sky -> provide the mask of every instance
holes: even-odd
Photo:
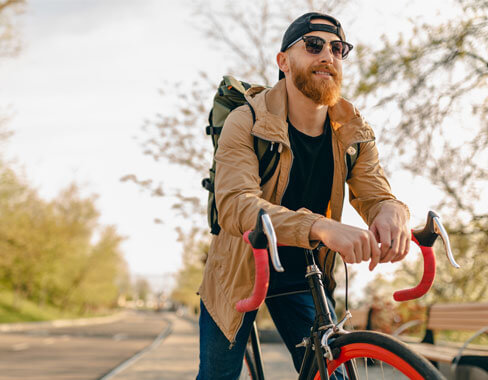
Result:
[[[192,1],[143,0],[135,2],[126,0],[85,1],[65,0],[31,0],[19,20],[19,30],[24,46],[18,57],[0,62],[0,107],[6,108],[12,116],[8,126],[15,133],[4,148],[4,153],[25,176],[28,182],[38,189],[41,196],[49,200],[73,181],[80,185],[84,195],[98,194],[97,206],[101,213],[100,223],[116,225],[119,233],[127,238],[121,247],[132,273],[166,284],[181,265],[181,248],[174,231],[174,213],[166,201],[150,197],[133,184],[120,182],[122,176],[133,173],[143,178],[171,178],[199,188],[201,179],[188,178],[179,168],[156,162],[144,155],[138,142],[144,120],[153,118],[158,112],[171,112],[170,106],[157,91],[185,76],[190,77],[200,70],[216,73],[221,69],[218,52],[212,51],[208,42],[187,18]],[[350,40],[377,38],[386,30],[408,30],[408,18],[420,15],[426,19],[447,14],[442,1],[412,1],[408,11],[394,6],[397,2],[381,1],[358,1],[358,14],[372,21],[366,31],[352,26],[348,34]],[[438,195],[433,187],[404,173],[400,178],[391,178],[392,186],[398,197],[412,203],[413,225],[421,222]],[[361,225],[360,219],[348,208],[345,213],[345,222]],[[152,222],[156,217],[166,222],[161,225]]]

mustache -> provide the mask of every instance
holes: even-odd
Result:
[[[331,65],[324,64],[320,65],[312,66],[311,71],[325,71],[329,72],[334,76],[336,76],[338,74],[337,70]]]

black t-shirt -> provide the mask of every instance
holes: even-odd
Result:
[[[331,129],[328,115],[324,125],[324,131],[322,135],[314,137],[304,134],[298,130],[288,121],[288,131],[292,150],[294,158],[289,178],[289,182],[282,200],[281,204],[291,210],[297,210],[304,207],[315,213],[324,215],[330,199],[334,167],[331,138]],[[280,260],[285,269],[285,273],[277,273],[272,268],[272,282],[276,282],[277,279],[282,278],[288,283],[291,277],[299,281],[304,281],[304,277],[306,265],[303,248],[294,247],[279,247]]]

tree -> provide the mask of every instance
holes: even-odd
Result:
[[[148,297],[151,292],[151,288],[149,283],[146,279],[142,278],[138,278],[136,281],[135,286],[136,299],[139,300],[143,301],[145,303],[148,299]]]
[[[381,131],[384,145],[388,147],[390,156],[399,158],[401,168],[428,179],[442,193],[437,207],[447,220],[455,255],[462,264],[462,269],[458,271],[451,269],[444,258],[438,256],[438,278],[431,291],[422,301],[428,303],[443,301],[486,301],[486,275],[483,252],[488,248],[488,204],[482,201],[487,194],[488,174],[488,75],[488,2],[480,0],[458,0],[448,4],[456,9],[456,16],[438,24],[414,25],[410,40],[401,35],[393,42],[384,36],[384,46],[379,50],[363,47],[358,50],[363,64],[361,68],[361,79],[354,93],[371,102],[374,98],[378,109],[396,110],[384,125],[389,126]],[[408,286],[418,283],[420,270],[419,264],[404,262],[393,284]]]
[[[443,196],[439,204],[440,209],[453,211],[468,220],[487,217],[487,210],[478,208],[478,202],[484,193],[488,176],[488,151],[488,98],[486,94],[488,74],[487,38],[488,34],[488,3],[478,0],[458,0],[449,4],[458,10],[456,17],[438,25],[414,25],[411,40],[401,36],[393,42],[384,37],[384,46],[379,50],[363,48],[358,50],[363,62],[361,80],[355,90],[356,96],[362,96],[369,100],[376,99],[376,107],[395,111],[381,131],[383,141],[393,155],[399,156],[402,167],[417,175],[427,178],[442,191]],[[459,222],[466,219],[457,218]]]
[[[96,209],[93,197],[85,198],[80,197],[78,188],[73,185],[64,190],[56,199],[48,202],[42,199],[9,168],[1,167],[0,172],[0,208],[3,222],[0,226],[0,288],[12,291],[17,295],[16,299],[25,298],[36,302],[40,305],[52,305],[62,309],[81,312],[115,306],[119,293],[119,284],[123,284],[127,274],[127,268],[119,248],[120,243],[123,239],[112,226],[99,226],[98,221],[99,213]]]
[[[16,55],[20,50],[21,43],[16,28],[16,18],[14,17],[24,10],[25,0],[0,0],[0,57],[6,57]]]
[[[17,16],[24,11],[25,0],[0,0],[0,59],[15,56],[20,52],[21,43],[16,26]],[[11,131],[6,129],[6,124],[9,119],[8,114],[0,113],[0,142],[4,141],[11,135]]]

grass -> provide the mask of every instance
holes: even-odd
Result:
[[[68,311],[63,311],[51,306],[40,306],[36,303],[18,296],[14,303],[14,293],[9,291],[2,290],[0,293],[0,323],[30,322],[35,321],[44,321],[60,319],[70,319],[94,316],[96,315],[82,315]],[[106,313],[102,314],[98,314],[95,316],[107,315],[111,313]]]

